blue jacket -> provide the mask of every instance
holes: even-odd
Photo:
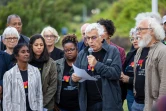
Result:
[[[79,42],[78,42],[77,46],[78,48],[78,52],[79,52],[87,46],[85,45],[83,40]]]
[[[10,68],[11,62],[10,64],[11,60],[11,56],[8,54],[2,51],[0,51],[0,86],[2,86],[2,81],[4,73],[10,69]]]
[[[94,68],[95,69],[97,73],[101,74],[102,86],[102,95],[103,99],[102,102],[103,106],[102,111],[123,111],[122,106],[121,94],[121,90],[119,85],[119,81],[121,73],[121,63],[120,54],[117,48],[113,46],[108,45],[105,40],[102,45],[102,47],[106,52],[103,62],[97,62],[97,63]],[[87,109],[87,98],[86,85],[86,81],[85,81],[81,83],[76,83],[71,80],[73,79],[70,79],[70,84],[74,86],[75,85],[79,85],[79,100],[80,110],[82,111],[86,111]],[[87,71],[87,67],[88,63],[87,59],[88,51],[88,47],[81,51],[77,57],[75,64],[76,67],[83,69]]]

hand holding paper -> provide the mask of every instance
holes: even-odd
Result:
[[[79,82],[82,82],[86,80],[98,80],[95,78],[90,76],[85,70],[77,68],[76,66],[72,65],[74,70],[74,76],[75,76],[80,78]],[[73,79],[73,75],[72,78]],[[75,80],[73,80],[73,81],[74,81]]]

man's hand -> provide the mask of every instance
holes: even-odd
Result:
[[[88,57],[87,55],[88,63],[91,67],[94,67],[95,66],[97,62],[96,58],[92,55],[89,55]]]
[[[72,80],[75,82],[79,82],[77,81],[81,80],[81,77],[78,77],[74,72],[72,75]]]

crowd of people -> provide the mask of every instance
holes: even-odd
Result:
[[[65,34],[61,41],[62,49],[57,48],[56,45],[60,38],[55,28],[48,26],[43,29],[40,34],[35,34],[30,37],[28,37],[22,34],[22,21],[19,15],[13,14],[8,16],[7,21],[7,26],[0,38],[0,111],[123,111],[123,105],[125,98],[127,101],[128,111],[166,111],[166,64],[165,60],[166,56],[166,15],[161,18],[159,14],[148,12],[137,14],[135,19],[136,21],[135,27],[130,29],[129,36],[131,44],[131,49],[126,55],[124,49],[111,41],[111,37],[115,34],[116,29],[112,20],[106,19],[101,19],[93,23],[86,23],[82,25],[81,30],[82,39],[79,43],[75,34]],[[85,79],[74,71],[73,65],[78,68],[85,70],[94,80]]]

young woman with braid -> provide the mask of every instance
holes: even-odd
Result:
[[[78,89],[77,87],[73,87],[69,85],[69,79],[70,77],[69,72],[72,67],[72,65],[75,61],[77,56],[78,51],[77,46],[77,37],[74,35],[69,35],[71,34],[64,36],[63,40],[62,41],[62,46],[64,50],[64,58],[57,60],[56,63],[58,76],[58,80],[56,96],[56,103],[60,111],[79,111],[78,94]]]

